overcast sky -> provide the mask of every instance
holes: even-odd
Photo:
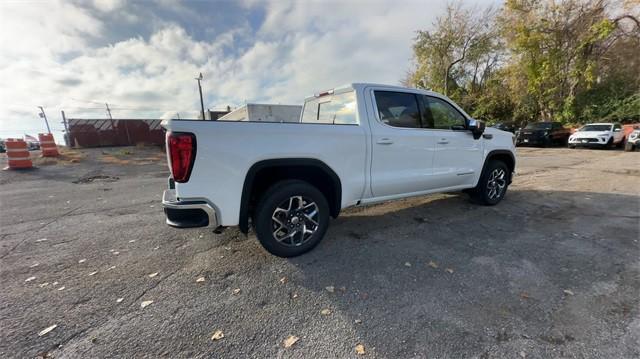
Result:
[[[105,118],[104,102],[109,102],[114,118],[165,118],[169,117],[196,118],[200,107],[195,77],[202,71],[205,108],[234,107],[249,102],[300,104],[307,95],[343,84],[356,81],[398,84],[411,64],[411,45],[417,29],[430,29],[434,18],[443,12],[443,1],[323,1],[311,2],[278,0],[266,2],[250,0],[238,1],[184,1],[167,0],[128,2],[113,0],[73,1],[19,1],[3,0],[0,7],[0,138],[46,131],[36,106],[44,106],[53,129],[62,129],[60,110],[65,110],[67,117]],[[494,0],[466,1],[471,5],[500,4]]]

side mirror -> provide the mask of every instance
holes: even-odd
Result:
[[[486,126],[484,122],[479,120],[473,119],[469,119],[468,122],[468,130],[470,130],[473,135],[474,139],[478,139],[481,137],[485,130]]]

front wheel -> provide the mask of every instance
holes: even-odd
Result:
[[[477,185],[470,193],[473,200],[481,204],[488,205],[496,205],[504,198],[509,184],[510,175],[508,167],[504,162],[497,160],[491,160],[487,165],[482,174]]]
[[[322,239],[328,227],[329,219],[329,208],[326,198],[318,189],[306,182],[298,180],[288,180],[276,183],[266,191],[257,205],[254,218],[257,237],[264,248],[272,254],[281,257],[291,257],[300,255],[314,248]]]

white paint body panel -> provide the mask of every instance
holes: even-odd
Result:
[[[391,86],[364,84],[346,85],[356,91],[358,125],[335,125],[325,124],[170,120],[163,125],[170,131],[195,133],[197,142],[196,157],[189,182],[176,184],[176,193],[179,199],[205,199],[215,207],[221,226],[238,225],[243,184],[248,171],[255,163],[269,159],[306,158],[320,160],[335,172],[340,179],[342,188],[341,208],[443,191],[459,190],[474,187],[478,180],[487,154],[494,149],[507,150],[515,155],[512,134],[489,127],[484,133],[494,136],[490,140],[483,138],[474,140],[469,131],[459,131],[420,129],[404,129],[387,126],[378,120],[372,91],[376,89],[411,92],[446,98],[432,92]],[[438,139],[448,137],[450,146],[438,145]],[[380,144],[386,138],[392,138],[392,143]]]

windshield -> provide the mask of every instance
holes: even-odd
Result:
[[[540,122],[538,123],[529,123],[525,128],[525,129],[538,130],[548,130],[552,128],[552,123],[550,122]]]
[[[611,125],[586,125],[579,130],[580,131],[596,132],[603,131],[607,131],[611,130]]]

